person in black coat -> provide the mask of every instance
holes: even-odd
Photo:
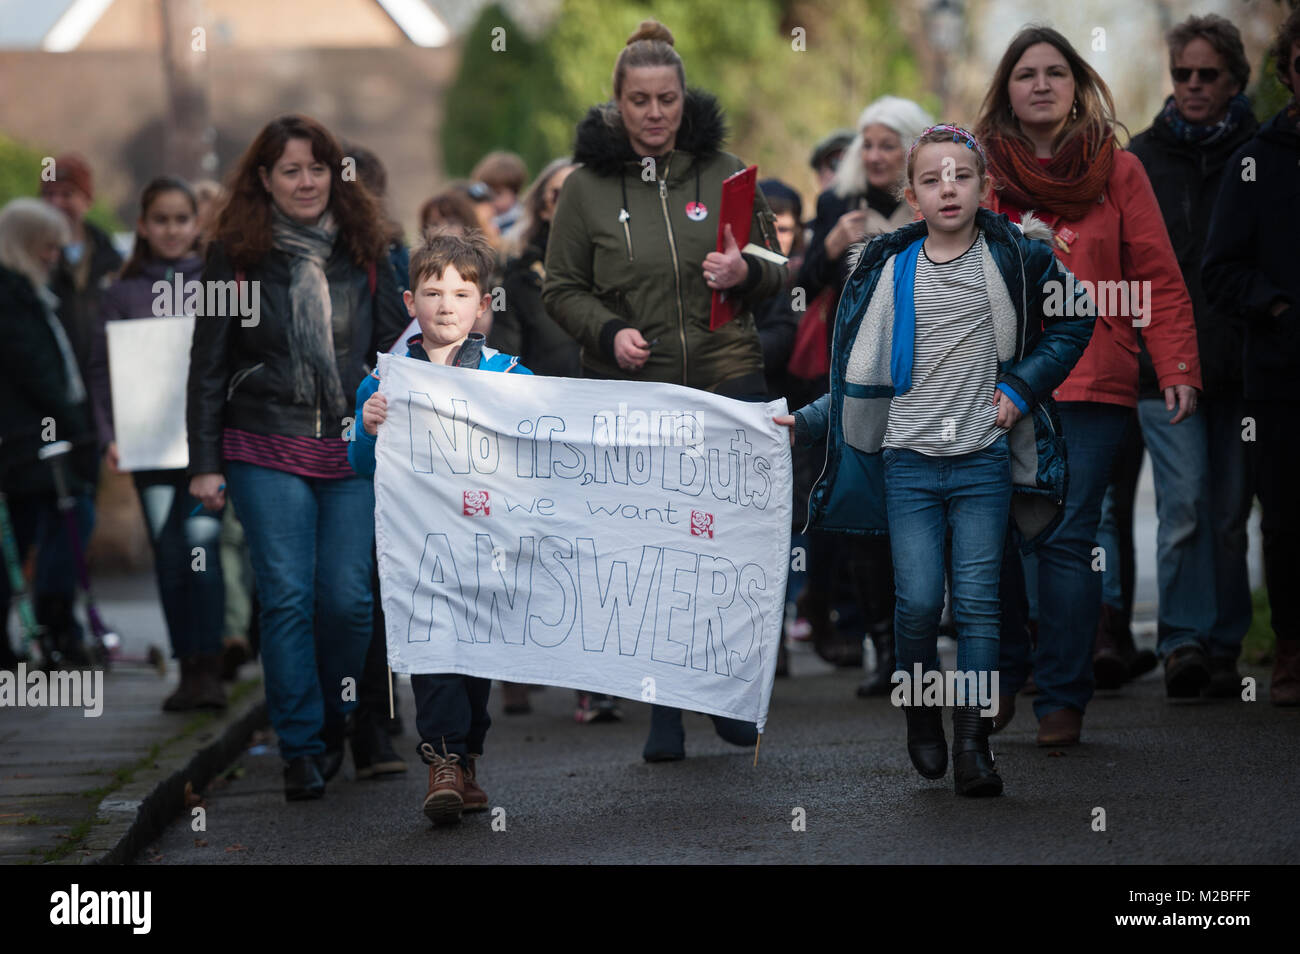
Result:
[[[100,311],[100,298],[122,267],[123,261],[107,233],[84,219],[93,201],[94,192],[92,171],[84,159],[72,153],[54,158],[54,179],[41,182],[41,197],[65,216],[69,227],[69,237],[49,278],[49,286],[59,300],[58,317],[72,346],[83,379],[88,381],[94,334]]]
[[[47,664],[84,664],[89,661],[81,646],[82,633],[73,616],[75,568],[65,519],[58,509],[52,470],[37,454],[52,441],[69,441],[74,447],[68,470],[82,540],[88,536],[93,518],[91,495],[97,473],[98,455],[88,396],[71,341],[57,318],[58,299],[45,285],[68,237],[68,224],[56,210],[37,199],[12,200],[0,213],[0,357],[0,486],[6,497],[20,563],[34,543],[38,548],[35,585],[37,622],[47,629],[43,648]],[[0,608],[4,613],[6,636],[0,647],[0,664],[12,666],[16,660],[7,635],[8,605],[12,595],[9,572],[0,575]]]
[[[1247,525],[1253,493],[1243,442],[1239,438],[1243,407],[1240,327],[1229,313],[1211,306],[1202,281],[1201,259],[1214,203],[1230,157],[1259,127],[1243,92],[1251,71],[1238,30],[1230,21],[1212,14],[1192,17],[1172,28],[1168,37],[1174,91],[1150,127],[1133,138],[1130,150],[1142,161],[1154,190],[1194,308],[1203,385],[1196,418],[1171,426],[1149,353],[1140,351],[1140,400],[1124,451],[1116,459],[1103,526],[1113,526],[1119,559],[1109,572],[1121,574],[1118,598],[1111,578],[1097,638],[1095,672],[1100,688],[1111,688],[1154,665],[1154,658],[1139,659],[1130,634],[1133,568],[1132,521],[1143,443],[1150,454],[1159,497],[1160,632],[1169,695],[1231,697],[1241,690],[1236,661],[1252,616],[1247,566]],[[1106,680],[1106,656],[1115,657],[1117,679]]]
[[[1300,394],[1295,387],[1300,361],[1300,275],[1296,252],[1296,224],[1300,219],[1300,190],[1297,186],[1300,146],[1300,11],[1296,10],[1283,23],[1272,49],[1276,72],[1292,93],[1292,100],[1231,156],[1212,215],[1203,263],[1203,285],[1213,305],[1240,318],[1244,326],[1243,374],[1246,409],[1238,436],[1252,452],[1257,492],[1261,502],[1264,561],[1272,624],[1278,642],[1270,695],[1274,705],[1300,705],[1300,557],[1300,498],[1293,484],[1300,467]]]
[[[544,265],[551,223],[562,186],[576,165],[567,156],[553,160],[541,171],[523,199],[524,213],[516,232],[506,237],[518,251],[507,259],[503,281],[505,309],[495,315],[489,339],[490,346],[505,353],[518,355],[522,363],[536,374],[551,376],[582,377],[579,344],[547,314],[541,299],[542,285],[546,274]]]
[[[288,800],[317,799],[342,764],[346,718],[357,704],[339,686],[359,680],[373,631],[373,485],[353,472],[346,457],[356,388],[405,327],[408,319],[388,256],[388,239],[378,205],[364,183],[342,179],[343,153],[334,136],[314,119],[290,115],[269,122],[245,152],[232,178],[230,200],[223,208],[203,273],[204,290],[225,303],[214,312],[206,306],[194,325],[187,395],[190,492],[214,513],[223,507],[227,481],[248,541],[259,596],[261,648],[269,712],[285,762],[285,793]],[[368,718],[352,737],[354,753],[378,740],[376,721]]]

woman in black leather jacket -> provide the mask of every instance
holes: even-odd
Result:
[[[335,138],[316,121],[300,116],[285,116],[268,123],[239,161],[208,255],[191,353],[187,415],[192,494],[214,511],[222,506],[227,485],[246,531],[261,605],[262,651],[269,711],[285,765],[286,798],[317,798],[341,763],[344,716],[353,706],[372,627],[373,484],[354,475],[347,461],[347,442],[353,426],[351,396],[376,359],[398,337],[408,320],[387,255],[382,213],[362,183],[342,179],[343,155]]]

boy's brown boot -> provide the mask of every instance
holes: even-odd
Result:
[[[438,755],[432,745],[424,741],[420,747],[420,754],[429,765],[429,788],[423,803],[423,812],[435,826],[459,823],[465,800],[464,771],[460,764],[460,754],[448,754]]]
[[[488,797],[482,788],[478,786],[476,779],[477,771],[477,761],[481,756],[477,754],[470,753],[467,758],[467,763],[464,772],[463,812],[468,813],[486,811],[488,807]]]

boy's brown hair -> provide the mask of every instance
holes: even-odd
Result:
[[[420,245],[411,253],[409,267],[409,288],[415,292],[427,278],[440,279],[449,265],[454,266],[461,278],[477,287],[480,296],[489,292],[487,285],[496,267],[496,254],[481,230],[440,227],[428,231]]]

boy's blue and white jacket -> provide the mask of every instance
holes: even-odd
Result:
[[[803,445],[829,436],[825,464],[809,498],[809,525],[827,531],[887,534],[881,449],[892,397],[910,388],[915,328],[913,289],[916,259],[928,229],[920,220],[862,246],[842,293],[833,328],[830,393],[796,412],[796,439]],[[1057,309],[1065,315],[1047,315],[1044,306],[1055,287],[1057,294],[1074,289],[1077,300],[1088,297],[1051,250],[1051,230],[1028,214],[1019,228],[1006,217],[980,208],[975,223],[986,234],[983,267],[997,344],[999,367],[998,385],[1025,415],[1008,434],[1013,488],[1012,517],[1028,548],[1054,529],[1060,518],[1067,486],[1065,448],[1051,392],[1066,378],[1088,344],[1095,321],[1090,301]]]
[[[348,452],[349,463],[358,475],[373,477],[375,470],[377,436],[367,434],[362,423],[362,411],[364,403],[380,388],[377,369],[365,377],[357,389],[354,425],[354,439],[350,442]],[[454,366],[480,370],[526,374],[533,373],[518,362],[520,358],[499,352],[484,345],[484,336],[479,333],[470,333],[457,355]],[[406,357],[428,362],[429,358],[422,346],[422,335],[416,334],[407,340],[408,349]]]

